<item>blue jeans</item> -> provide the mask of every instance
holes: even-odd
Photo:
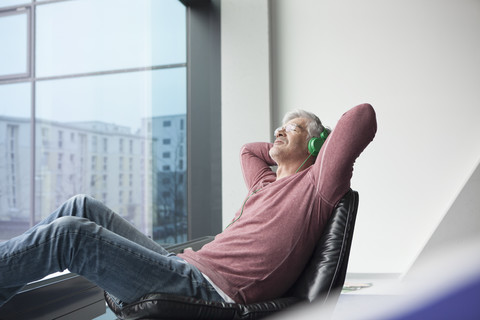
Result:
[[[0,306],[3,304],[29,282],[40,279],[49,274],[67,269],[72,272],[83,276],[120,300],[127,303],[135,301],[147,293],[171,293],[199,298],[210,301],[224,301],[197,268],[169,252],[135,228],[128,222],[97,200],[84,195],[72,197],[44,220],[23,234],[0,244]]]

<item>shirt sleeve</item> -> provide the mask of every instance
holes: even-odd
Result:
[[[270,157],[269,152],[273,145],[272,143],[256,142],[258,143],[250,143],[243,146],[241,150],[240,156],[241,162],[241,166],[244,178],[247,188],[250,189],[256,185],[266,173],[271,173],[272,171],[270,167],[276,165],[275,161]]]
[[[322,147],[314,165],[312,172],[313,173],[317,191],[322,198],[332,205],[335,205],[350,187],[350,182],[353,172],[353,166],[356,159],[366,147],[373,139],[377,130],[376,115],[373,107],[369,104],[363,104],[355,107],[344,113]]]

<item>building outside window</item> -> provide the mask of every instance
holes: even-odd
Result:
[[[186,8],[179,0],[80,0],[46,1],[8,0],[0,3],[0,242],[23,232],[45,217],[71,196],[81,193],[88,194],[103,202],[159,243],[171,243],[187,241],[187,156],[186,137],[187,101]],[[166,177],[172,182],[164,185]]]

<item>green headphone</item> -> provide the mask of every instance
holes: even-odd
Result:
[[[324,128],[324,129],[320,135],[320,137],[314,137],[309,140],[308,145],[308,150],[310,154],[309,155],[296,171],[295,173],[299,172],[300,170],[306,162],[311,156],[317,156],[319,153],[330,132],[330,130],[326,128]]]
[[[322,146],[326,140],[329,134],[329,130],[325,128],[320,135],[320,137],[314,137],[309,140],[308,145],[308,150],[311,155],[316,156],[317,156],[320,151]]]

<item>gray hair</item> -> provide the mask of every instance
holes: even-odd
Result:
[[[291,120],[297,118],[305,118],[309,120],[307,126],[308,136],[308,140],[313,137],[320,137],[320,135],[324,129],[331,131],[325,128],[322,124],[319,118],[314,114],[310,112],[304,110],[298,109],[294,110],[286,113],[281,123],[285,124]]]

